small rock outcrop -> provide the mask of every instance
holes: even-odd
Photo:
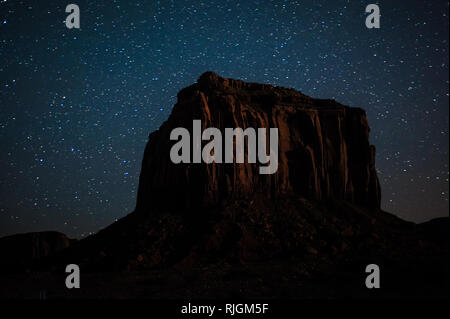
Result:
[[[0,260],[0,268],[12,268],[19,269],[22,267],[28,267],[36,261],[69,247],[73,240],[69,239],[65,234],[54,231],[47,231],[43,232],[36,232],[7,236],[0,239],[0,249],[2,257]]]

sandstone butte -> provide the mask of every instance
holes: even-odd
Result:
[[[57,233],[21,234],[0,239],[0,247],[6,248],[0,262],[0,271],[6,275],[1,280],[10,280],[9,272],[23,272],[21,286],[14,280],[14,290],[6,288],[2,293],[7,296],[15,292],[34,296],[33,271],[40,270],[53,275],[52,295],[71,297],[74,293],[64,287],[61,275],[68,264],[78,264],[82,272],[82,292],[98,299],[101,286],[101,296],[122,297],[236,297],[238,291],[244,296],[309,298],[314,297],[373,296],[363,283],[364,268],[373,262],[382,267],[382,281],[391,288],[378,290],[387,296],[448,296],[448,222],[448,218],[418,225],[403,220],[380,209],[380,188],[375,168],[375,148],[369,144],[369,127],[364,110],[339,104],[335,101],[311,98],[296,90],[223,78],[212,72],[201,74],[197,82],[179,92],[178,100],[166,122],[157,131],[151,132],[143,157],[136,207],[134,211],[95,234],[79,241],[72,241]],[[177,127],[192,129],[193,120],[201,120],[203,127],[230,128],[279,128],[278,171],[271,175],[258,174],[259,164],[238,163],[171,163],[170,150],[175,141],[170,141],[170,132]]]
[[[197,82],[179,92],[177,101],[168,120],[156,131],[151,133],[145,150],[140,178],[136,210],[142,213],[163,210],[177,210],[214,205],[235,199],[250,199],[258,194],[270,199],[276,199],[285,196],[298,196],[317,201],[332,199],[343,200],[360,205],[380,208],[380,188],[375,167],[375,147],[369,144],[369,127],[364,109],[345,106],[333,100],[311,98],[294,89],[223,78],[212,72],[206,72],[200,76]],[[271,176],[258,174],[258,164],[248,163],[237,164],[211,163],[173,164],[169,156],[171,147],[175,142],[170,140],[170,132],[178,126],[192,130],[192,119],[200,119],[204,128],[215,127],[223,131],[227,128],[279,128],[279,164],[277,172]]]
[[[134,269],[176,265],[182,266],[221,261],[240,262],[264,260],[284,256],[302,259],[311,255],[335,261],[336,256],[358,255],[367,251],[391,251],[406,236],[416,238],[408,232],[414,230],[412,225],[380,210],[380,188],[375,168],[375,148],[369,144],[369,127],[364,109],[345,106],[333,100],[313,99],[293,89],[223,78],[212,72],[206,72],[192,85],[178,92],[178,100],[169,117],[158,129],[150,134],[144,153],[135,210],[131,213],[92,236],[74,243],[51,258],[44,259],[41,267],[62,268],[69,263],[76,263],[85,270]],[[278,128],[278,170],[272,175],[259,174],[259,163],[173,163],[170,159],[170,149],[176,141],[170,141],[170,132],[180,126],[192,131],[193,120],[201,120],[202,128],[213,127],[223,130],[227,128]],[[409,229],[406,235],[397,231],[399,227]],[[400,234],[398,238],[392,238],[392,234]]]

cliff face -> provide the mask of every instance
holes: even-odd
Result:
[[[380,204],[380,189],[375,168],[375,148],[369,144],[369,127],[364,110],[345,106],[331,100],[313,99],[296,90],[223,78],[212,72],[202,74],[197,82],[179,92],[178,100],[168,120],[156,131],[151,134],[144,155],[138,193],[137,212],[148,212],[162,208],[180,210],[217,204],[230,199],[250,199],[257,194],[273,199],[292,195],[314,200],[336,199],[378,208]],[[202,131],[208,127],[216,127],[223,133],[226,128],[278,128],[279,133],[278,154],[278,170],[273,175],[260,175],[259,164],[246,163],[186,163],[174,164],[170,159],[170,149],[177,141],[170,141],[170,132],[177,127],[184,127],[192,133],[192,120],[201,120]],[[245,160],[248,153],[245,148]]]

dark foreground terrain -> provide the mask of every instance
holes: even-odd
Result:
[[[27,298],[38,299],[44,291],[46,299],[63,298],[107,298],[147,298],[162,299],[213,298],[266,298],[270,299],[287,298],[406,298],[448,298],[448,258],[444,256],[437,256],[427,262],[411,260],[414,265],[389,264],[381,264],[381,288],[377,290],[370,290],[365,287],[364,263],[345,265],[341,265],[338,270],[333,267],[321,269],[313,261],[297,260],[273,260],[268,262],[252,263],[240,265],[218,264],[181,270],[176,269],[122,272],[89,273],[81,275],[81,288],[69,290],[64,285],[65,275],[40,272],[33,273],[4,275],[0,277],[0,298]],[[320,275],[312,275],[316,271],[320,271]]]
[[[280,212],[275,220],[265,213],[261,207],[258,215],[263,221],[254,220],[257,227],[247,226],[233,235],[232,231],[247,219],[256,218],[245,204],[234,208],[236,215],[222,215],[209,223],[185,225],[178,216],[160,216],[161,222],[155,223],[151,217],[147,222],[159,226],[152,230],[139,216],[129,215],[111,231],[107,229],[99,233],[97,237],[73,243],[70,249],[64,249],[55,254],[3,271],[0,277],[0,298],[39,298],[44,293],[45,298],[167,298],[171,299],[202,298],[419,298],[448,298],[448,241],[443,240],[448,234],[448,218],[440,219],[418,225],[405,222],[387,213],[379,212],[377,220],[371,217],[371,211],[354,209],[352,215],[344,214],[323,214],[320,209],[306,210],[294,218],[287,213]],[[77,263],[81,269],[81,288],[68,290],[65,286],[64,264]],[[373,262],[380,267],[381,288],[369,290],[365,285],[365,267]],[[112,234],[121,233],[120,227],[133,228],[134,232],[121,230],[129,234],[126,238],[110,238]],[[158,231],[157,238],[167,238],[155,245],[154,238],[141,234],[144,229],[148,232]],[[171,232],[181,224],[190,229],[183,232]],[[227,224],[227,232],[219,233],[216,226]],[[267,207],[267,212],[273,212],[275,208]],[[193,243],[188,243],[193,237],[198,239]],[[280,248],[280,239],[286,247]],[[276,230],[289,228],[288,232]],[[162,262],[161,255],[166,256]]]

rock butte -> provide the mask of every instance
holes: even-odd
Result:
[[[312,99],[295,90],[222,78],[208,71],[196,83],[181,91],[171,115],[161,128],[151,134],[144,154],[136,210],[102,230],[59,251],[59,242],[65,246],[66,240],[51,241],[45,236],[42,240],[27,241],[28,235],[0,240],[0,246],[22,249],[48,243],[55,247],[55,255],[46,249],[38,263],[22,262],[20,256],[11,254],[0,260],[0,269],[28,269],[33,264],[40,269],[63,272],[67,264],[78,264],[82,272],[120,270],[168,270],[168,277],[158,271],[150,282],[151,292],[161,296],[175,296],[180,286],[185,296],[192,296],[192,289],[207,297],[242,288],[242,275],[229,275],[242,273],[244,264],[254,282],[248,295],[295,297],[317,295],[359,295],[364,284],[361,277],[364,267],[377,261],[385,261],[399,270],[410,269],[410,274],[421,276],[418,282],[427,283],[425,289],[405,285],[401,280],[396,287],[405,294],[418,291],[429,296],[429,279],[447,296],[448,290],[439,274],[448,277],[448,241],[448,221],[425,227],[404,221],[380,209],[380,190],[374,164],[375,149],[368,142],[369,127],[363,110],[344,106],[332,100]],[[175,164],[170,161],[170,131],[177,127],[190,127],[194,119],[200,120],[203,127],[230,128],[264,127],[277,128],[279,132],[279,168],[273,175],[261,175],[255,163],[232,163],[228,164],[184,163]],[[355,270],[349,284],[350,293],[337,291],[335,279],[318,291],[304,281],[309,277],[315,284],[317,278],[349,278],[350,270]],[[131,288],[108,286],[118,295],[147,291],[134,273]],[[180,275],[185,271],[187,277],[180,277],[170,284],[172,274]],[[395,277],[411,278],[397,271]],[[104,277],[102,273],[98,278],[104,284]],[[201,269],[201,275],[196,275],[196,269]],[[292,289],[293,285],[307,289]],[[98,291],[96,287],[93,292],[97,297]],[[390,289],[387,296],[393,296]]]
[[[177,102],[168,120],[156,131],[150,134],[143,158],[136,210],[142,213],[156,211],[160,208],[169,209],[181,209],[219,204],[230,199],[247,199],[259,193],[268,198],[279,198],[285,195],[292,195],[314,200],[336,199],[378,208],[380,204],[380,187],[375,168],[375,147],[369,144],[369,127],[364,109],[345,106],[333,100],[313,99],[293,89],[223,78],[212,72],[202,74],[196,83],[180,91]],[[174,164],[170,159],[170,132],[177,127],[191,128],[193,119],[201,120],[202,128],[215,127],[221,130],[231,127],[247,128],[252,127],[279,128],[279,160],[277,173],[270,175],[258,174],[258,166],[250,163],[236,163],[232,165],[210,164]]]

